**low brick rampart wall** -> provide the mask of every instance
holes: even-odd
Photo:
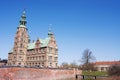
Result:
[[[71,69],[45,69],[31,68],[18,68],[14,67],[12,68],[0,68],[0,80],[53,80],[62,79],[71,78],[75,77],[76,71],[77,70]],[[81,72],[80,70],[79,72]]]

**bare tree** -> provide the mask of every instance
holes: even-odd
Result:
[[[120,65],[116,64],[112,65],[108,71],[108,74],[111,76],[120,76]]]
[[[64,68],[69,68],[69,64],[66,62],[64,62],[60,65]]]
[[[70,62],[70,67],[73,68],[78,68],[78,66],[76,62],[74,60],[71,64]]]
[[[86,71],[90,70],[94,70],[94,66],[93,62],[95,59],[95,58],[92,54],[92,53],[89,49],[85,49],[87,50],[84,50],[82,57],[82,60],[81,61],[83,65],[82,68],[84,70],[88,70]]]

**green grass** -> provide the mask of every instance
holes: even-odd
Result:
[[[92,76],[107,76],[108,75],[107,72],[101,71],[83,71],[83,73],[81,74],[85,75],[86,78],[83,80],[93,80],[94,77]]]
[[[101,71],[83,71],[83,75],[87,75],[96,76],[104,76],[108,75],[107,72]]]

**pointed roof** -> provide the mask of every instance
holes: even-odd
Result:
[[[49,27],[48,33],[48,37],[50,37],[54,34],[53,33],[51,29],[51,27]]]
[[[26,28],[26,22],[27,24],[26,18],[26,14],[25,9],[22,14],[21,18],[19,22],[20,22],[20,26],[18,27],[22,27]]]

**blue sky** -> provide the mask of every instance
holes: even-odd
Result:
[[[85,49],[89,49],[94,53],[92,54],[96,57],[97,61],[120,60],[120,0],[2,0],[0,3],[0,56],[3,60],[3,58],[7,58],[8,54],[8,53],[13,46],[15,33],[16,33],[17,28],[19,25],[20,16],[22,15],[22,11],[26,8],[27,22],[27,26],[31,40],[36,40],[38,37],[43,38],[47,37],[48,30],[49,26],[49,24],[52,24],[52,30],[55,34],[55,35],[59,49],[59,64],[63,62],[70,62],[68,63],[75,61],[78,63],[81,58],[82,54]]]

